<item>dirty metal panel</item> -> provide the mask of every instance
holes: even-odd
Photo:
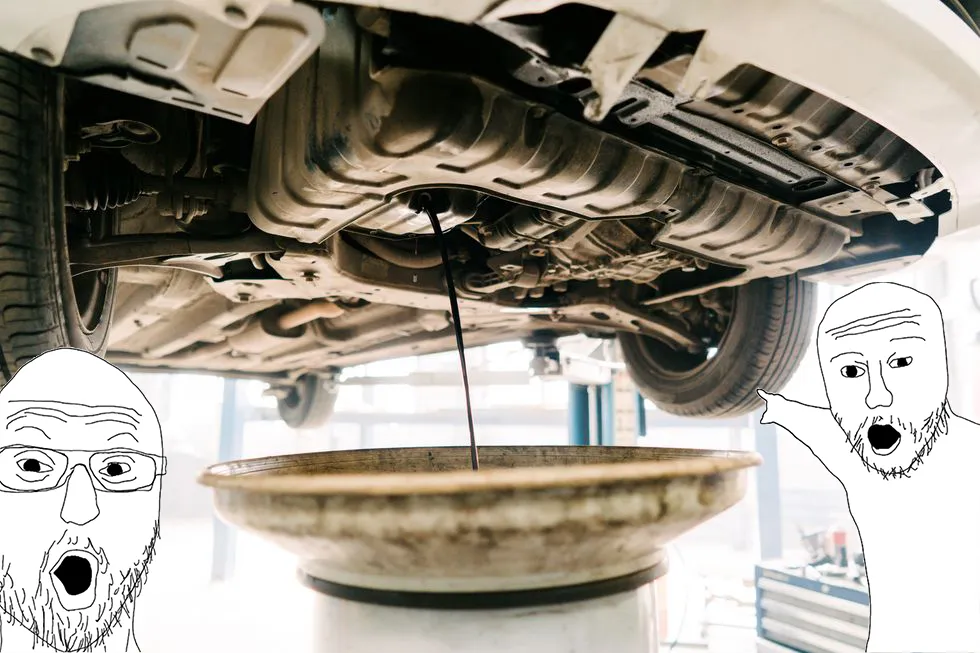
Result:
[[[302,4],[271,5],[251,24],[238,26],[182,3],[153,1],[130,3],[86,11],[79,16],[62,61],[62,71],[89,83],[248,124],[265,103],[316,49],[324,35],[323,21],[318,11]]]
[[[630,129],[629,137],[635,141],[655,143],[660,150],[711,170],[738,183],[743,183],[783,201],[797,204],[831,193],[845,190],[849,187],[827,172],[805,163],[758,137],[686,109],[687,105],[677,105],[675,98],[636,81],[628,86],[619,105],[612,112],[622,124]],[[575,95],[585,102],[589,101],[594,92],[590,89]]]
[[[911,178],[919,171],[932,166],[928,159],[908,143],[881,125],[835,101],[797,84],[749,65],[742,65],[719,82],[720,93],[707,100],[683,105],[686,110],[708,117],[770,142],[798,159],[855,187],[870,192],[881,186],[903,182]]]
[[[731,266],[749,269],[758,268],[790,274],[801,268],[809,267],[832,260],[850,239],[850,233],[846,227],[816,218],[811,214],[795,208],[774,203],[758,195],[741,194],[719,185],[701,186],[693,183],[689,195],[698,207],[698,211],[684,211],[669,223],[657,238],[658,243],[701,254],[709,260]]]
[[[486,82],[465,75],[392,68],[368,74],[370,59],[355,30],[344,29],[340,11],[318,58],[307,64],[271,101],[259,120],[249,191],[249,215],[261,230],[310,243],[320,242],[349,225],[401,234],[425,230],[415,213],[407,208],[401,225],[383,207],[400,193],[426,187],[458,186],[479,189],[490,194],[592,220],[646,217],[679,225],[665,232],[667,243],[703,252],[706,242],[714,259],[749,266],[764,264],[783,270],[794,257],[809,267],[831,259],[847,237],[842,229],[811,213],[788,208],[760,194],[690,168],[680,162],[583,124]],[[344,59],[361,61],[361,70],[337,64]],[[738,227],[727,226],[723,217],[734,220]],[[711,198],[724,198],[723,208],[717,205]]]
[[[938,223],[934,220],[923,221],[919,224],[896,220],[887,213],[863,220],[861,237],[853,239],[847,244],[834,260],[816,267],[800,270],[800,276],[810,281],[846,285],[862,282],[881,275],[893,273],[919,260],[930,248],[935,241],[938,231]]]

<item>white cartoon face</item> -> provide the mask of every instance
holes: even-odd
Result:
[[[829,308],[818,331],[818,354],[831,410],[848,437],[854,451],[872,469],[887,477],[907,475],[917,467],[931,450],[934,440],[946,428],[948,379],[945,341],[941,313],[932,298],[897,284],[873,283],[841,298]]]
[[[0,539],[0,571],[3,575],[0,607],[42,641],[61,650],[77,650],[98,642],[116,624],[119,614],[139,592],[158,536],[161,476],[165,471],[159,426],[149,405],[124,374],[97,358],[87,363],[88,381],[101,384],[102,401],[73,402],[34,384],[36,369],[31,369],[57,350],[28,363],[0,394],[0,514],[15,535]]]

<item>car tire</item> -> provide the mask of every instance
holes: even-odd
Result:
[[[321,427],[327,423],[333,414],[339,391],[335,379],[331,377],[311,374],[307,374],[300,377],[294,385],[289,388],[285,394],[278,399],[278,411],[281,418],[292,429],[312,429]]]
[[[816,318],[816,288],[794,276],[756,280],[735,289],[734,302],[731,318],[713,357],[696,361],[647,336],[623,333],[619,337],[626,367],[639,392],[663,411],[677,416],[709,418],[729,418],[744,415],[761,407],[762,401],[756,390],[760,388],[773,392],[781,390],[798,367],[809,346]]]
[[[26,362],[52,348],[71,347],[102,355],[106,350],[117,276],[115,270],[86,273],[73,279],[69,263],[69,221],[64,199],[64,89],[61,77],[44,67],[0,52],[0,377],[0,383],[6,383]],[[72,221],[71,228],[84,228],[95,238],[111,234],[115,226],[115,212],[76,214],[81,220]]]

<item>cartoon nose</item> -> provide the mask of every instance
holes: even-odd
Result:
[[[884,408],[891,407],[894,398],[886,386],[879,363],[879,368],[876,372],[869,369],[869,391],[866,400],[866,404],[869,409]]]
[[[61,513],[62,520],[69,524],[84,525],[95,519],[99,514],[96,492],[94,486],[86,468],[79,464],[72,470],[67,483],[66,494]]]

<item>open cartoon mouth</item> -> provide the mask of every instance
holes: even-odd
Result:
[[[68,610],[77,610],[89,607],[94,603],[99,566],[98,560],[92,553],[82,550],[72,550],[64,553],[50,572],[51,578],[62,607]]]
[[[867,434],[867,440],[875,454],[881,456],[886,456],[893,452],[898,446],[901,440],[901,435],[895,428],[890,425],[884,424],[875,424],[869,427]]]

